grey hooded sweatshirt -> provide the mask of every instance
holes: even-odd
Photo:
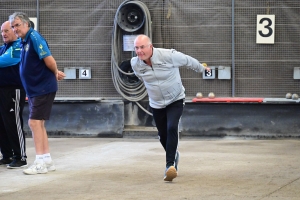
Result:
[[[205,69],[203,65],[199,63],[199,61],[189,56],[177,51],[173,49],[153,48],[153,54],[151,58],[152,67],[148,65],[142,60],[141,60],[136,56],[131,59],[131,65],[134,72],[137,77],[142,80],[147,90],[149,98],[150,106],[157,109],[164,108],[170,104],[178,100],[185,98],[185,89],[182,83],[179,70],[179,67],[185,67],[193,69],[197,72],[201,72]]]

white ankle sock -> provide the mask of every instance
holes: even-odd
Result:
[[[43,154],[43,159],[45,163],[50,163],[52,160],[50,153],[46,153],[48,154]]]
[[[40,164],[43,164],[44,163],[43,156],[44,155],[36,155],[36,160],[34,161]]]

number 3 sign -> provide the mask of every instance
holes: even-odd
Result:
[[[275,15],[257,15],[257,26],[256,39],[256,43],[263,44],[274,44],[275,25]]]

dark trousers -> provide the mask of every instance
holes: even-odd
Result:
[[[184,105],[184,101],[185,100],[181,99],[169,105],[165,108],[161,109],[158,109],[152,108],[153,117],[157,127],[158,131],[159,138],[162,145],[166,152],[166,167],[168,167],[172,165],[174,165],[175,157],[178,145],[179,135],[178,131],[179,121],[182,115]]]
[[[2,155],[6,158],[13,157],[17,159],[26,158],[25,135],[23,129],[23,120],[22,115],[25,102],[25,98],[26,96],[25,92],[23,88],[0,88],[0,146]]]

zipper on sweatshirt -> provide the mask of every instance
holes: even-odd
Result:
[[[160,84],[160,82],[157,78],[155,72],[153,68],[153,66],[150,66],[153,72],[153,76],[154,76],[158,84],[159,86]],[[165,105],[167,104],[165,103],[166,101],[164,96],[162,92],[160,87],[159,87],[161,95],[161,97],[164,103],[162,104]]]

